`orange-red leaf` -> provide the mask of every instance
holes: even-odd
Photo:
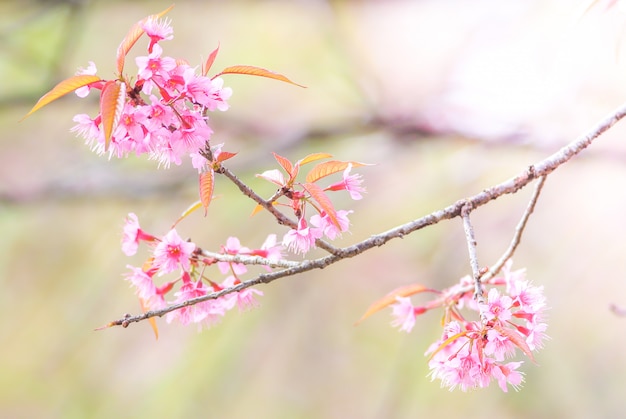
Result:
[[[294,179],[297,174],[297,172],[295,172],[293,164],[286,158],[281,156],[276,153],[272,153],[277,161],[280,165],[287,173],[290,177],[290,181]]]
[[[93,75],[76,75],[62,81],[52,88],[49,92],[42,96],[29,112],[21,119],[24,119],[39,109],[53,101],[79,88],[96,82],[101,81],[100,77]]]
[[[397,302],[396,297],[406,297],[423,292],[436,292],[435,290],[427,288],[420,284],[412,284],[410,285],[401,287],[394,290],[382,298],[372,303],[361,318],[355,323],[358,324],[373,314]]]
[[[299,160],[296,164],[300,166],[322,159],[328,158],[332,157],[332,155],[327,153],[314,153],[308,155],[302,159]]]
[[[137,41],[145,32],[142,27],[144,23],[150,19],[157,19],[168,13],[174,6],[174,4],[160,13],[151,15],[144,18],[139,21],[132,26],[127,34],[118,47],[117,52],[117,66],[118,74],[121,76],[124,67],[125,57]]]
[[[265,69],[259,67],[246,65],[238,65],[232,66],[226,68],[212,78],[214,78],[226,74],[234,74],[251,75],[265,77],[281,81],[295,85],[304,88],[305,86],[296,83],[292,81],[285,76],[281,74]]]
[[[307,174],[306,179],[307,182],[315,182],[322,178],[344,170],[348,167],[349,164],[352,164],[352,167],[360,167],[366,164],[352,161],[348,162],[344,161],[332,161],[324,162],[319,164],[312,168],[310,172]]]
[[[100,110],[102,121],[102,126],[105,142],[105,151],[108,149],[112,135],[119,122],[124,105],[126,92],[125,89],[125,83],[118,81],[107,81],[103,87],[100,99]]]
[[[202,73],[205,77],[207,75],[215,60],[218,52],[219,50],[219,43],[218,45],[214,51],[210,54],[204,66],[204,68]]]
[[[213,195],[214,185],[214,172],[210,167],[208,170],[200,174],[200,200],[205,210],[205,216],[207,215],[208,207],[211,201]]]
[[[341,227],[337,218],[336,212],[332,203],[322,189],[317,185],[313,183],[304,183],[303,186],[309,193],[314,200],[319,204],[326,213],[332,222],[337,228]]]
[[[148,320],[152,328],[155,335],[155,339],[158,340],[159,334],[158,328],[154,317],[149,317]],[[145,304],[144,300],[140,298],[140,300],[139,298],[141,308],[144,313],[148,311],[148,307]]]
[[[223,151],[219,153],[217,158],[217,162],[223,162],[237,155],[237,153]]]

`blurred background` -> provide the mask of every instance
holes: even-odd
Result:
[[[426,314],[409,335],[390,328],[390,311],[382,311],[356,327],[352,326],[372,302],[396,287],[418,282],[433,288],[445,288],[470,272],[461,221],[455,218],[321,271],[277,281],[262,288],[261,307],[245,313],[230,312],[221,324],[203,332],[158,320],[161,336],[156,342],[148,323],[94,332],[95,328],[141,308],[123,276],[126,264],[140,264],[146,253],[128,259],[120,251],[121,228],[127,212],[136,212],[145,230],[164,235],[175,218],[197,198],[197,176],[188,166],[157,171],[154,162],[135,158],[113,162],[92,153],[69,130],[75,113],[97,114],[97,94],[82,101],[71,94],[17,123],[43,93],[93,60],[101,77],[113,77],[116,47],[134,22],[171,5],[160,1],[5,1],[0,1],[0,412],[2,418],[210,417],[215,418],[404,418],[425,416],[475,418],[621,417],[626,409],[626,319],[610,313],[610,303],[626,306],[626,193],[626,122],[615,127],[584,153],[550,175],[514,259],[514,267],[525,267],[532,282],[544,286],[550,308],[547,344],[534,363],[525,362],[526,383],[522,391],[504,394],[497,388],[452,393],[429,380],[425,350],[440,336],[439,313]],[[212,114],[213,142],[240,153],[228,166],[266,197],[274,189],[253,176],[273,166],[272,150],[295,160],[311,152],[331,152],[335,157],[377,164],[360,170],[369,192],[363,201],[335,200],[336,208],[353,208],[351,232],[337,242],[344,246],[431,212],[509,178],[576,138],[626,99],[626,14],[615,1],[601,1],[585,14],[588,2],[563,0],[281,1],[178,1],[171,13],[175,38],[162,44],[166,54],[200,64],[219,43],[214,70],[237,64],[255,65],[281,72],[308,89],[254,77],[225,76],[234,91],[229,112]],[[285,233],[265,215],[249,218],[253,205],[221,178],[207,218],[194,213],[178,229],[204,248],[217,250],[233,234],[249,247],[258,247],[269,232]],[[506,249],[533,188],[527,188],[473,212],[480,266],[492,265]],[[144,55],[146,41],[137,44],[135,54]],[[135,69],[132,52],[126,71]]]

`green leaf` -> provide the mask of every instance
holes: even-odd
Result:
[[[83,87],[93,83],[101,81],[100,77],[93,75],[76,75],[64,80],[59,83],[48,92],[42,96],[39,100],[33,107],[21,120],[23,120],[39,109],[57,99],[81,87]]]

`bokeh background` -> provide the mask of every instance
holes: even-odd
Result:
[[[113,162],[93,154],[69,132],[74,113],[96,113],[95,94],[87,101],[68,95],[18,124],[19,120],[43,93],[93,59],[102,78],[114,75],[115,48],[134,22],[171,5],[161,1],[1,1],[0,5],[0,418],[210,417],[215,418],[375,418],[444,417],[555,418],[622,417],[626,411],[626,320],[608,310],[611,303],[626,306],[626,193],[626,124],[618,125],[589,149],[550,176],[514,260],[536,284],[544,285],[549,304],[549,340],[534,364],[525,362],[526,383],[522,391],[504,394],[497,388],[452,393],[429,380],[424,350],[440,335],[438,312],[421,317],[411,335],[390,328],[390,312],[380,312],[355,328],[353,324],[371,303],[395,287],[417,282],[436,288],[448,287],[470,271],[461,221],[447,221],[328,268],[266,285],[259,309],[228,315],[221,324],[203,332],[159,321],[161,336],[156,342],[148,323],[100,331],[93,330],[140,307],[122,275],[128,263],[139,264],[144,254],[128,259],[119,249],[123,218],[134,211],[147,231],[164,235],[171,223],[196,197],[196,175],[187,167],[156,171],[154,162],[133,158]],[[229,76],[225,83],[234,89],[230,111],[213,115],[214,141],[239,154],[228,166],[268,197],[273,188],[253,177],[274,165],[271,150],[295,160],[316,150],[377,165],[361,169],[368,189],[366,199],[355,203],[337,198],[336,207],[354,209],[352,231],[338,242],[347,245],[443,207],[512,176],[571,141],[626,99],[626,13],[613,1],[600,1],[586,14],[587,3],[569,0],[275,1],[180,1],[169,14],[176,38],[163,44],[166,53],[199,64],[220,43],[215,70],[234,64],[256,64],[285,74],[308,89],[253,77]],[[208,217],[196,213],[181,224],[178,230],[205,248],[219,249],[229,235],[237,235],[247,247],[259,246],[269,232],[285,232],[264,215],[249,219],[253,205],[221,178]],[[473,212],[481,266],[492,264],[506,249],[532,190],[528,188]]]

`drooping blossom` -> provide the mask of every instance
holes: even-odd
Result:
[[[173,39],[173,29],[171,26],[169,19],[162,19],[150,17],[143,23],[142,28],[150,39],[150,43],[148,47],[148,51],[152,52],[155,45],[162,40],[169,40]]]
[[[152,278],[154,274],[154,271],[149,271],[147,272],[140,268],[129,265],[126,266],[132,271],[126,275],[125,279],[129,281],[135,288],[137,296],[142,300],[145,307],[150,310],[154,310],[161,309],[167,306],[167,304],[164,297],[165,289],[159,289],[154,283]]]
[[[320,214],[313,215],[310,219],[310,223],[315,231],[315,235],[321,237],[323,234],[331,240],[333,240],[343,232],[348,231],[350,223],[347,215],[353,212],[353,211],[340,210],[336,212],[336,216],[339,226],[335,225],[330,218],[327,213],[323,212]]]
[[[303,216],[298,223],[298,228],[289,230],[285,235],[282,242],[283,246],[297,254],[306,254],[310,249],[315,247],[315,240],[321,236],[318,230],[309,228]]]
[[[129,213],[126,219],[123,229],[122,246],[122,250],[125,255],[130,256],[136,254],[138,247],[140,241],[156,241],[155,237],[144,232],[140,227],[137,216],[133,213]]]
[[[239,239],[235,237],[229,237],[227,240],[226,245],[222,247],[222,253],[232,255],[245,254],[249,252],[249,248],[241,246]],[[217,263],[218,268],[222,274],[228,273],[232,270],[235,275],[241,275],[247,272],[247,269],[245,265],[240,263],[225,262],[221,261]]]
[[[409,333],[415,325],[416,316],[415,313],[415,308],[411,302],[410,298],[397,296],[396,298],[397,302],[392,306],[394,320],[390,323],[394,327],[399,327],[399,330]]]

